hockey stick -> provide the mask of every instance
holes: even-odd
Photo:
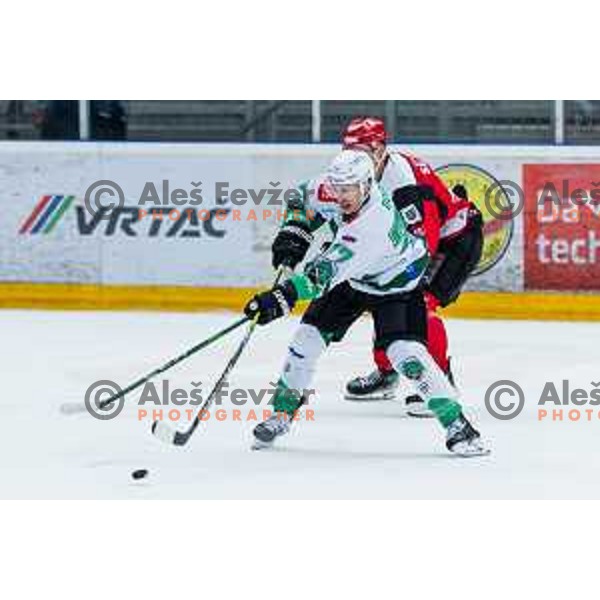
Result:
[[[154,421],[151,428],[151,432],[162,441],[166,443],[181,446],[185,445],[189,440],[199,425],[206,410],[210,407],[216,396],[226,381],[228,376],[235,366],[249,342],[257,324],[258,314],[252,320],[244,337],[233,355],[230,359],[221,375],[207,398],[198,411],[191,425],[184,431],[177,431],[173,429],[164,421]],[[280,267],[277,273],[273,286],[277,285],[281,278],[285,269]]]
[[[158,367],[148,374],[140,378],[109,398],[98,403],[97,408],[101,410],[107,407],[111,404],[142,385],[159,374],[163,373],[184,360],[222,338],[250,320],[249,318],[244,316],[222,330],[190,348],[188,350]],[[85,403],[66,403],[61,406],[61,412],[68,414],[72,414],[87,411]]]

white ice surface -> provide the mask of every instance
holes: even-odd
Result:
[[[188,314],[148,313],[1,311],[3,393],[0,399],[0,498],[551,498],[600,498],[600,420],[572,422],[537,422],[537,400],[545,382],[570,378],[573,387],[590,388],[590,381],[600,381],[600,367],[597,357],[600,324],[587,324],[449,320],[448,325],[457,376],[468,411],[493,448],[492,457],[466,460],[450,456],[444,448],[442,433],[434,421],[404,418],[396,402],[360,404],[343,401],[342,392],[346,378],[370,369],[371,322],[366,317],[357,323],[343,342],[332,347],[321,362],[316,379],[315,422],[301,422],[275,451],[250,452],[252,422],[209,421],[184,448],[168,447],[150,435],[150,420],[137,421],[136,394],[129,397],[124,411],[116,420],[101,422],[84,414],[65,416],[58,411],[62,403],[82,400],[87,386],[98,379],[112,379],[123,385],[238,317],[230,313]],[[297,321],[293,318],[259,329],[232,376],[231,387],[263,388],[276,376]],[[171,386],[190,389],[190,381],[202,380],[205,394],[243,333],[239,332],[175,368],[170,374]],[[512,421],[497,421],[486,412],[483,401],[486,388],[498,379],[513,379],[523,387],[528,401],[522,414]],[[129,473],[138,467],[151,470],[148,479],[133,483]]]

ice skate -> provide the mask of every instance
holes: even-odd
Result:
[[[396,398],[396,392],[399,382],[399,376],[394,370],[386,373],[376,369],[366,376],[360,376],[355,378],[348,382],[346,389],[345,399],[355,401],[366,401],[389,400]]]
[[[427,408],[427,404],[421,396],[414,394],[416,395],[411,395],[405,398],[405,405],[404,407],[407,415],[414,418],[433,418],[435,415]]]
[[[455,420],[451,422],[447,428],[446,446],[449,451],[460,456],[467,457],[490,455],[491,449],[487,448],[481,439],[480,433],[473,427],[465,417],[461,414]]]
[[[270,417],[266,420],[258,424],[253,430],[254,440],[252,447],[253,451],[272,447],[275,439],[286,434],[289,431],[292,419],[287,413],[278,413]]]

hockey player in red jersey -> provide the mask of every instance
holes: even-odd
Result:
[[[386,147],[387,135],[383,121],[376,117],[354,118],[342,133],[342,142],[345,148],[358,149],[368,152],[373,161],[378,182],[397,203],[405,207],[402,211],[413,232],[425,238],[430,253],[434,258],[431,269],[424,281],[423,292],[427,307],[427,346],[431,355],[453,384],[445,324],[438,313],[438,308],[447,306],[456,300],[469,275],[479,261],[483,243],[481,212],[468,200],[466,188],[459,185],[450,190],[427,163],[407,153],[391,151]],[[357,400],[385,399],[394,397],[399,379],[383,349],[375,347],[373,351],[376,369],[367,376],[354,378],[347,385],[347,398]],[[419,395],[412,395],[406,398],[407,412],[413,416],[431,416]]]

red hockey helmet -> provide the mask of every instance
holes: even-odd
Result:
[[[342,144],[346,147],[350,148],[357,145],[370,145],[375,142],[386,143],[387,135],[384,123],[381,119],[374,117],[359,117],[353,119],[347,126],[342,134]]]

